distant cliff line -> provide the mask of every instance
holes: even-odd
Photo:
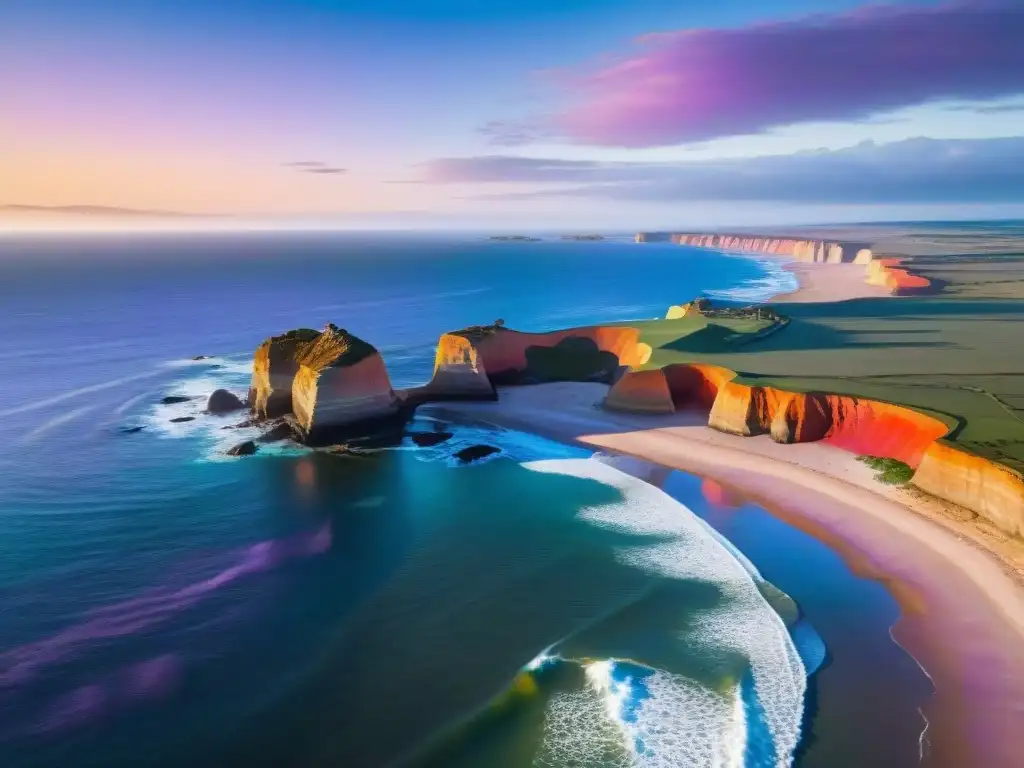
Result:
[[[635,242],[671,242],[682,245],[752,253],[762,253],[785,256],[801,261],[821,263],[848,263],[867,264],[874,258],[869,243],[831,240],[780,237],[776,235],[713,233],[680,233],[640,232],[635,237]]]

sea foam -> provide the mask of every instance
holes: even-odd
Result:
[[[655,546],[622,546],[616,556],[623,562],[665,578],[701,581],[716,585],[723,598],[719,606],[699,613],[684,640],[708,650],[736,652],[748,661],[750,693],[756,700],[756,707],[744,706],[744,679],[732,681],[713,690],[690,679],[659,669],[644,678],[645,697],[631,702],[630,687],[615,679],[616,659],[587,664],[591,692],[555,696],[551,704],[542,755],[562,754],[568,745],[554,743],[563,737],[579,743],[581,735],[566,735],[593,719],[593,694],[602,702],[606,718],[615,722],[632,757],[624,764],[640,766],[679,766],[735,768],[759,766],[789,766],[799,740],[807,673],[784,623],[759,592],[757,570],[709,526],[664,492],[598,460],[568,459],[524,463],[528,470],[589,478],[620,490],[622,502],[581,509],[580,516],[601,527],[659,538]],[[748,732],[757,729],[768,734],[768,748],[758,750],[761,758],[747,753]],[[748,722],[751,710],[762,722]],[[623,716],[628,704],[632,717]],[[573,707],[587,708],[573,715]]]

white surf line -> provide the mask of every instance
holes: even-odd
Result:
[[[0,412],[0,418],[33,411],[53,405],[78,397],[82,395],[113,388],[132,382],[154,377],[164,372],[158,369],[150,372],[113,380],[92,385],[51,397],[14,407]]]
[[[37,439],[41,436],[64,424],[80,417],[98,407],[97,405],[90,405],[81,407],[55,417],[29,432],[24,436],[20,442],[24,444],[29,443]]]
[[[123,414],[134,405],[147,397],[156,394],[157,390],[148,390],[128,399],[112,412],[116,415],[121,415]]]

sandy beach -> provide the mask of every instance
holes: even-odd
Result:
[[[942,514],[935,501],[876,481],[872,470],[845,451],[823,444],[779,445],[766,436],[747,438],[720,433],[707,427],[704,414],[655,416],[613,413],[599,408],[607,387],[601,384],[557,383],[501,390],[499,402],[446,404],[442,410],[564,441],[627,454],[710,478],[760,503],[787,522],[814,535],[840,553],[859,572],[883,582],[901,604],[902,614],[893,636],[914,656],[933,680],[937,693],[922,714],[929,722],[925,737],[935,758],[924,764],[940,766],[1016,766],[1020,730],[1024,727],[1024,656],[1018,652],[1024,639],[1024,590],[1014,568],[997,558],[968,523]]]
[[[823,264],[792,261],[787,260],[786,269],[796,275],[799,283],[797,290],[774,298],[771,303],[797,303],[832,302],[860,298],[890,297],[889,291],[884,287],[870,284],[865,281],[866,269],[864,265],[856,264]]]

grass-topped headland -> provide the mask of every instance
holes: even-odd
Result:
[[[908,229],[851,228],[831,234],[819,230],[814,237],[872,242],[866,268],[877,261],[899,265],[899,271],[928,290],[900,297],[861,298],[838,302],[788,303],[777,307],[785,317],[770,324],[754,315],[731,317],[695,303],[672,308],[669,319],[632,324],[653,352],[644,369],[662,371],[673,401],[680,399],[671,386],[674,371],[686,370],[703,381],[696,391],[715,390],[708,425],[737,434],[770,434],[779,442],[821,439],[857,453],[900,461],[914,471],[914,485],[980,513],[1008,533],[1024,536],[1024,346],[1024,227]],[[890,478],[902,476],[893,464],[882,471]]]

